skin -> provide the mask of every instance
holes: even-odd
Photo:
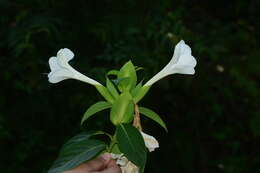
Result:
[[[116,163],[115,160],[112,159],[110,154],[104,154],[99,157],[86,163],[84,163],[73,169],[68,171],[62,172],[65,173],[121,173],[121,169],[119,167]]]

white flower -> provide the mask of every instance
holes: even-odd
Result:
[[[163,69],[147,82],[144,86],[150,86],[156,82],[157,81],[168,75],[177,73],[182,74],[194,74],[195,72],[194,68],[196,65],[196,60],[191,54],[191,48],[187,45],[185,43],[182,39],[176,46],[174,52],[174,54],[171,60]]]
[[[159,148],[159,144],[158,142],[154,137],[144,133],[145,132],[141,132],[142,135],[144,139],[145,145],[151,153],[153,150],[154,152],[155,148]]]
[[[134,164],[130,161],[127,161],[129,162],[125,165],[127,166],[120,167],[122,172],[123,173],[139,173],[139,168]]]
[[[125,157],[125,156],[122,155],[124,154],[115,154],[111,153],[111,157],[116,160],[116,163],[120,166],[122,173],[139,173],[139,168]]]
[[[126,166],[129,161],[128,160],[125,156],[122,155],[124,154],[117,154],[111,153],[111,157],[116,160],[116,163],[121,166]]]
[[[94,85],[101,85],[100,83],[80,73],[70,66],[68,62],[74,57],[74,53],[70,50],[66,48],[59,50],[56,57],[52,57],[49,59],[49,63],[51,71],[48,75],[49,81],[51,83],[57,83],[63,80],[68,79],[74,79],[78,80]]]

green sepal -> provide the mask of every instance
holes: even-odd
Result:
[[[109,103],[113,104],[115,100],[114,99],[112,95],[110,93],[107,88],[102,85],[95,85],[96,88],[99,92]]]
[[[134,164],[140,168],[140,172],[143,173],[144,171],[145,166],[147,157],[147,150],[145,146],[144,140],[141,134],[138,129],[134,127],[130,124],[119,124],[116,129],[116,136],[118,143],[119,150],[127,157],[127,159],[134,163]]]
[[[101,102],[98,102],[90,106],[84,114],[81,121],[81,125],[90,117],[96,113],[98,112],[112,107],[112,104],[104,101],[99,101]]]
[[[124,91],[129,92],[128,88],[127,87],[130,82],[131,78],[130,80],[130,77],[123,77],[125,78],[121,78],[117,79],[117,82],[119,91],[124,92]]]
[[[122,154],[122,153],[119,148],[117,143],[115,143],[112,148],[111,151],[111,153],[118,154]]]
[[[107,72],[107,77],[109,75],[113,75],[117,76],[119,72],[118,70],[109,70],[111,71]]]
[[[136,72],[140,70],[144,70],[144,68],[143,67],[135,66],[135,68]]]
[[[126,80],[130,80],[128,78],[130,77],[126,77],[122,78],[112,79],[112,82],[116,85],[118,86],[121,81]]]
[[[135,85],[137,86],[132,90],[131,89],[131,94],[134,99],[137,95],[142,86],[142,81],[137,84],[139,85]]]
[[[118,98],[119,94],[117,90],[112,81],[108,78],[106,78],[106,86],[108,90],[115,100]]]
[[[121,123],[128,123],[132,121],[134,116],[133,117],[134,111],[134,105],[131,94],[128,92],[124,92],[119,96],[112,106],[110,113],[110,118],[111,122],[115,125],[117,125]]]
[[[143,86],[138,88],[137,88],[133,96],[133,99],[135,103],[138,103],[146,94],[149,90],[151,86]]]
[[[167,132],[168,132],[167,128],[164,122],[160,117],[158,114],[151,110],[147,108],[143,107],[139,107],[139,112],[149,118],[153,120],[163,127],[166,131]]]
[[[129,78],[128,82],[124,82],[122,87],[122,83],[120,87],[121,88],[119,88],[121,92],[128,91],[132,90],[135,86],[137,82],[137,77],[135,68],[131,61],[128,61],[120,70],[117,75],[118,79],[121,78],[129,77]]]

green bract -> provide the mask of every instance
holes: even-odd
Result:
[[[121,123],[129,123],[133,120],[134,110],[134,104],[132,98],[132,97],[129,92],[123,92],[114,103],[112,106],[110,113],[110,118],[111,122],[115,125],[117,125]]]
[[[106,80],[106,86],[109,92],[110,92],[114,99],[117,99],[119,95],[119,94],[113,82],[108,78]]]
[[[135,68],[131,61],[128,61],[120,70],[117,75],[118,79],[124,79],[122,78],[126,79],[121,81],[123,82],[120,82],[118,87],[121,92],[128,91],[132,90],[136,85],[137,81],[137,77]]]

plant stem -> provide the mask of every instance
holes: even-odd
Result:
[[[111,139],[110,145],[109,146],[108,151],[110,154],[113,148],[116,143],[116,136],[114,135]]]
[[[135,108],[135,113],[133,122],[133,126],[137,128],[138,130],[142,131],[142,129],[140,117],[139,109],[137,104],[135,104],[134,110]]]

